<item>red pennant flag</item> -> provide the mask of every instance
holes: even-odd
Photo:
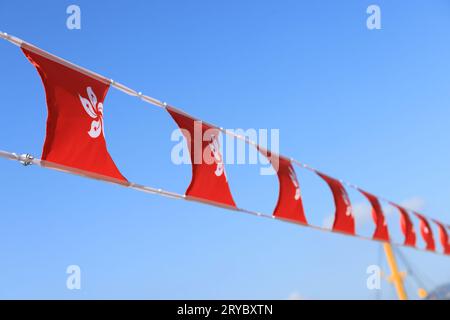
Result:
[[[272,155],[270,151],[264,149],[258,146],[258,150],[266,157],[268,158],[277,174],[279,185],[279,194],[277,204],[274,210],[273,215],[277,217],[294,221],[304,224],[307,224],[302,201],[300,186],[294,169],[290,160],[276,155]]]
[[[110,85],[105,81],[89,76],[84,73],[52,60],[44,53],[37,53],[35,49],[26,45],[21,48],[25,55],[36,68],[42,80],[45,89],[48,113],[46,135],[42,156],[43,160],[117,179],[122,183],[127,181],[119,171],[108,152],[104,136],[103,103]]]
[[[420,222],[419,224],[420,230],[421,235],[426,244],[426,250],[433,251],[435,251],[435,243],[432,230],[428,221],[423,215],[416,213],[414,213],[418,218]]]
[[[375,231],[373,235],[373,239],[381,240],[385,241],[389,241],[389,234],[386,220],[380,203],[377,197],[369,193],[362,190],[358,189],[368,200],[370,202],[372,209],[372,217],[375,223],[376,227]]]
[[[354,218],[352,213],[352,209],[349,197],[344,187],[341,182],[322,173],[316,171],[317,174],[327,183],[331,190],[333,194],[335,205],[335,218],[333,226],[333,230],[351,234],[354,235],[355,233],[355,223]]]
[[[190,153],[192,168],[192,179],[185,195],[229,206],[236,207],[228,184],[224,165],[221,153],[218,139],[220,132],[218,128],[212,127],[181,112],[171,107],[167,107],[167,110],[182,131],[187,143]]]
[[[440,241],[443,248],[444,254],[450,255],[450,245],[449,238],[445,225],[444,225],[438,221],[434,220],[433,221],[437,224],[438,228],[440,237]]]
[[[276,207],[273,214],[275,216],[299,222],[303,224],[307,224],[307,220],[305,216],[301,195],[300,186],[294,169],[291,162],[287,159],[279,157],[278,162],[278,169],[277,174],[279,182],[279,195]]]
[[[415,247],[416,243],[416,234],[414,228],[414,226],[406,209],[393,203],[390,204],[392,205],[398,209],[400,213],[400,220],[402,232],[405,238],[404,243],[405,246],[408,246]]]

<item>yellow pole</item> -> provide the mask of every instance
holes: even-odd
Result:
[[[401,272],[399,272],[396,260],[391,245],[388,243],[384,243],[384,249],[387,259],[391,272],[391,276],[389,277],[389,281],[393,283],[395,287],[399,300],[406,300],[408,299],[403,283],[403,278],[405,277],[405,273]]]

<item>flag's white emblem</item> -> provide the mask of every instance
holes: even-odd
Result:
[[[97,98],[91,87],[87,87],[87,93],[89,100],[79,95],[79,97],[83,107],[89,116],[94,119],[91,124],[91,127],[88,133],[91,138],[95,138],[99,137],[102,132],[103,124],[103,105],[101,102],[97,103]]]
[[[301,195],[301,193],[298,180],[297,179],[296,175],[292,166],[289,166],[289,175],[294,186],[295,186],[296,190],[294,198],[296,201],[300,199]]]
[[[225,175],[225,178],[227,178],[225,173],[224,170],[224,165],[222,157],[220,153],[220,147],[218,139],[212,135],[211,140],[210,144],[209,142],[209,147],[212,153],[215,160],[216,166],[215,175],[219,177],[223,174]]]
[[[348,197],[347,192],[346,194],[343,190],[342,192],[342,196],[345,204],[347,208],[346,212],[346,216],[352,216],[352,210],[349,198]]]

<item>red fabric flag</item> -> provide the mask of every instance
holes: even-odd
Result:
[[[445,225],[439,222],[440,221],[432,220],[437,224],[438,228],[440,237],[440,241],[443,248],[444,254],[450,255],[450,245],[449,238]]]
[[[398,209],[400,213],[400,220],[402,232],[405,238],[404,243],[405,246],[408,246],[415,247],[416,243],[416,234],[414,228],[414,226],[406,209],[393,203],[390,204],[392,205]]]
[[[221,153],[218,139],[220,132],[218,128],[212,127],[177,110],[171,107],[167,107],[167,110],[182,131],[187,143],[189,149],[192,167],[192,179],[185,195],[229,206],[236,207],[228,184],[224,165]]]
[[[277,174],[279,185],[279,194],[277,203],[273,213],[274,216],[302,223],[303,224],[307,224],[302,201],[300,186],[294,169],[290,160],[277,155],[272,155],[270,151],[264,149],[258,146],[258,150],[266,157],[268,158]]]
[[[338,231],[355,235],[355,222],[349,197],[344,187],[341,182],[322,173],[316,171],[317,174],[327,183],[331,190],[334,198],[335,206],[335,218],[333,226],[333,231]]]
[[[373,235],[373,239],[381,240],[385,241],[389,241],[389,235],[387,223],[380,203],[377,197],[369,193],[362,190],[358,189],[368,200],[370,202],[372,209],[372,217],[375,223],[376,227],[375,231]]]
[[[422,237],[426,244],[426,250],[433,251],[435,251],[435,243],[432,230],[428,221],[423,215],[416,213],[414,213],[418,218],[420,222],[419,223],[420,232]]]
[[[297,221],[303,224],[307,224],[307,220],[305,216],[301,195],[301,189],[294,169],[291,162],[287,159],[279,157],[278,169],[277,174],[279,182],[279,195],[276,207],[274,211],[273,215],[278,217]]]
[[[92,77],[53,60],[49,59],[47,55],[25,45],[22,49],[25,55],[36,68],[42,80],[45,89],[48,113],[45,143],[43,148],[42,159],[51,162],[120,180],[119,183],[127,183],[126,179],[119,171],[108,152],[104,136],[103,103],[110,85],[105,81]]]

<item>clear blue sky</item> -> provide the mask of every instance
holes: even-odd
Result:
[[[227,128],[280,128],[281,152],[390,199],[419,207],[427,214],[450,223],[450,63],[450,3],[445,0],[421,1],[152,1],[76,1],[82,12],[82,30],[66,29],[68,1],[21,2],[1,0],[0,5],[0,29],[24,39],[58,55]],[[1,160],[0,298],[266,298],[285,299],[294,294],[306,298],[374,298],[376,293],[366,288],[366,266],[378,263],[380,244],[258,218],[211,207],[144,194],[108,184]],[[176,124],[162,111],[111,88],[104,107],[108,147],[119,168],[130,180],[183,193],[190,180],[190,166],[174,166],[170,160],[170,135]],[[0,94],[2,98],[0,124],[0,149],[40,156],[44,137],[46,113],[44,92],[38,75],[17,47],[1,40]],[[234,197],[238,205],[271,213],[278,191],[276,176],[260,177],[257,166],[226,166]],[[323,183],[304,172],[299,173],[309,220],[320,225],[332,211],[331,197]],[[430,286],[450,281],[450,258],[406,249],[402,250]],[[366,6],[375,3],[382,8],[382,30],[369,31],[366,27]],[[66,266],[77,264],[82,269],[81,291],[66,290]],[[383,298],[395,297],[391,287],[383,281]],[[361,231],[370,234],[370,225],[360,224]],[[353,203],[361,203],[357,195],[351,194]]]

